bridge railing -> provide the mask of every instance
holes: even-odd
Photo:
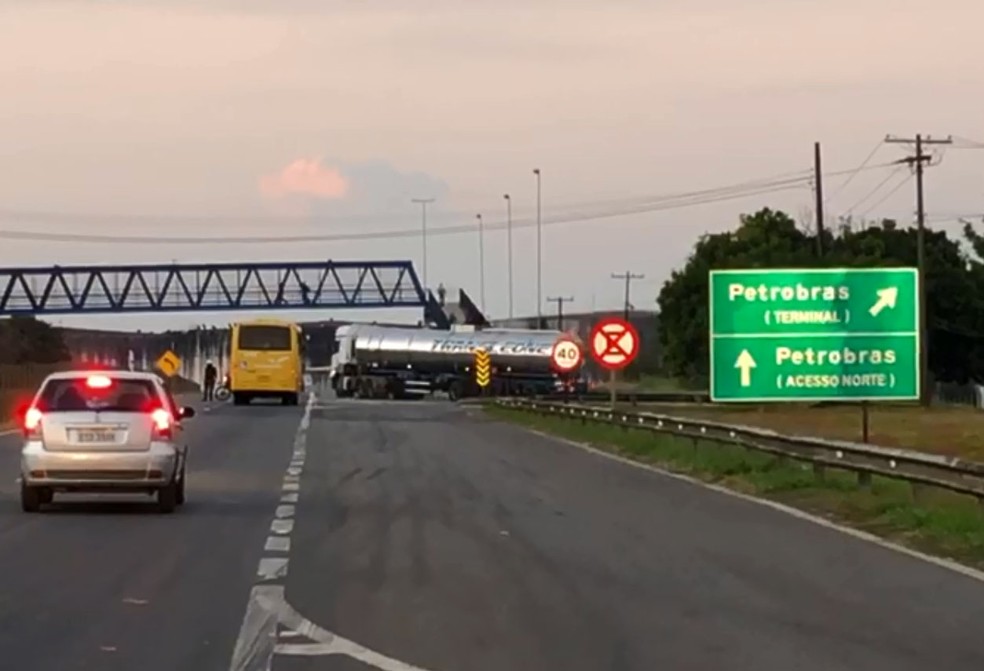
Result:
[[[973,496],[984,506],[984,464],[948,456],[849,442],[783,435],[770,430],[656,413],[630,411],[597,406],[522,399],[499,399],[496,404],[505,408],[585,423],[603,424],[694,440],[695,446],[702,442],[739,446],[754,451],[811,464],[818,479],[825,477],[825,467],[856,473],[859,487],[870,487],[873,475],[909,482],[917,496],[919,486],[929,486]]]

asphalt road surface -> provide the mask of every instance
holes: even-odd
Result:
[[[745,501],[608,460],[443,402],[372,402],[324,400],[303,408],[217,406],[188,423],[192,447],[187,504],[174,515],[159,515],[148,497],[78,498],[34,516],[19,512],[16,484],[17,436],[0,436],[0,667],[60,671],[77,670],[354,671],[377,668],[389,671],[586,671],[611,670],[898,671],[934,669],[984,670],[984,583]]]

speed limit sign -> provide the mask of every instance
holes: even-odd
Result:
[[[554,368],[559,372],[565,373],[575,370],[581,365],[583,357],[580,345],[572,339],[567,337],[562,337],[554,343],[551,353],[551,361]]]

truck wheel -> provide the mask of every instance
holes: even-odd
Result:
[[[459,381],[454,381],[449,385],[448,390],[448,396],[451,401],[456,401],[461,398],[462,386]]]

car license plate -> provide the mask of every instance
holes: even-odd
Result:
[[[116,432],[111,430],[101,429],[75,429],[72,434],[72,442],[80,444],[103,444],[116,442]]]

